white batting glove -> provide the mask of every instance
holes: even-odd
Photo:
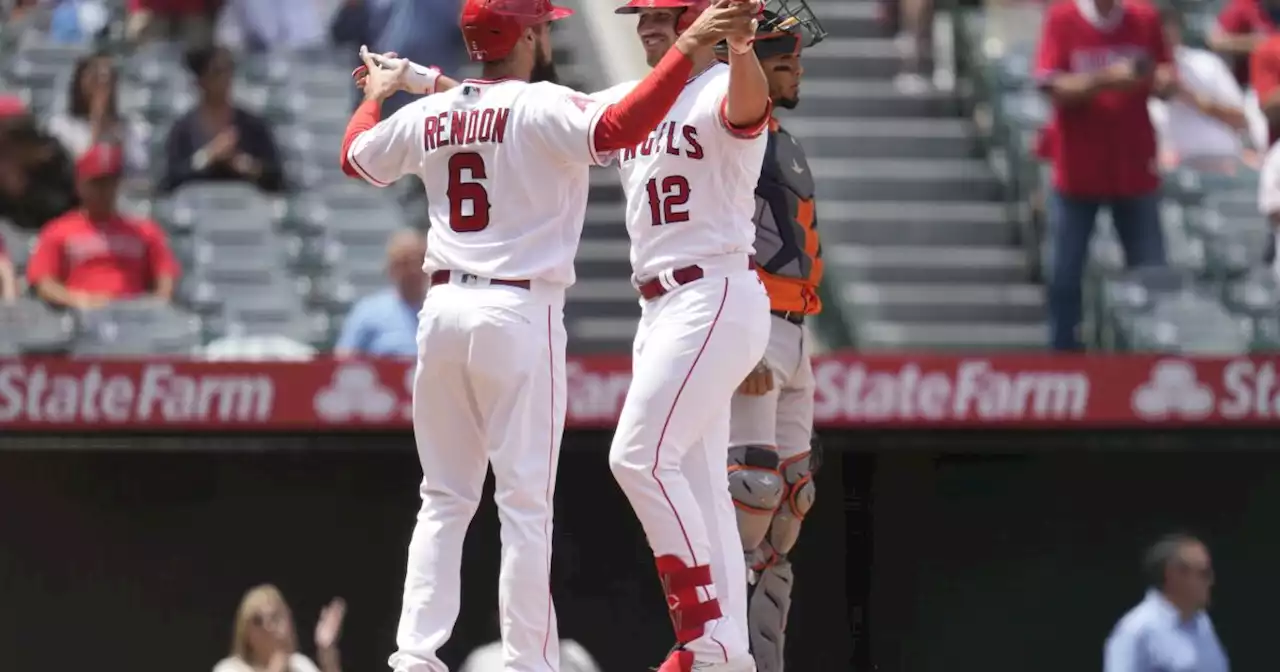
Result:
[[[423,66],[404,59],[384,56],[379,54],[371,54],[372,59],[383,69],[395,69],[402,62],[408,62],[408,67],[402,80],[401,85],[403,90],[416,95],[428,95],[436,93],[436,85],[442,73],[440,69],[429,66]],[[352,78],[358,82],[367,74],[367,68],[363,64],[353,71]]]

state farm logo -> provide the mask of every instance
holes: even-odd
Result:
[[[0,423],[113,423],[152,422],[157,424],[195,422],[258,423],[270,420],[274,407],[274,383],[268,375],[211,373],[167,364],[92,366],[71,372],[52,372],[43,364],[10,363],[0,366]]]
[[[815,362],[814,371],[816,381],[815,416],[818,420],[881,421],[914,420],[941,421],[970,421],[1078,420],[1086,416],[1090,397],[1090,378],[1085,372],[1003,367],[999,369],[989,359],[962,359],[925,368],[915,361],[902,362],[895,368],[883,367],[875,370],[875,361],[849,363],[838,361]]]
[[[397,404],[397,397],[380,382],[377,372],[372,366],[361,363],[343,363],[336,368],[329,385],[320,389],[314,400],[314,410],[323,421],[337,423],[357,419],[375,422],[386,421],[394,414]]]
[[[570,360],[566,365],[568,401],[567,414],[572,420],[580,422],[611,422],[616,420],[621,411],[631,379],[629,371],[590,371],[580,362]]]
[[[1156,420],[1177,417],[1191,419],[1201,419],[1212,413],[1214,406],[1214,393],[1209,386],[1201,383],[1192,364],[1183,360],[1161,360],[1154,365],[1149,380],[1138,388],[1132,395],[1132,407],[1136,414],[1145,419]]]

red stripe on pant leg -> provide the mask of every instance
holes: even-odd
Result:
[[[665,435],[683,392],[709,342],[726,303],[729,284],[729,279],[725,278],[721,303],[711,324],[706,337],[681,384],[676,394],[666,418],[656,446],[654,462],[651,474],[674,515],[684,537],[694,565],[700,564],[696,556],[683,521],[667,492],[657,473],[658,465]],[[711,637],[721,648],[727,662],[728,661],[727,650],[721,642]]]
[[[550,400],[551,432],[549,438],[547,466],[548,470],[545,497],[548,507],[548,515],[544,522],[544,536],[546,540],[547,554],[547,596],[546,627],[544,637],[543,657],[549,669],[554,669],[549,660],[550,621],[552,616],[553,602],[551,587],[552,542],[549,529],[553,513],[552,490],[552,479],[555,457],[556,426],[555,397],[555,358],[552,334],[552,309],[548,305],[547,314],[547,333],[550,388],[549,395]]]

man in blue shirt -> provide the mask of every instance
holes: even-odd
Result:
[[[1164,537],[1147,552],[1145,566],[1150,586],[1145,599],[1130,611],[1117,623],[1105,645],[1104,672],[1229,672],[1229,662],[1206,611],[1214,578],[1209,554],[1204,544],[1194,537],[1180,534]]]
[[[348,315],[335,348],[335,356],[346,357],[359,355],[377,357],[415,357],[417,353],[416,336],[418,316],[427,288],[427,278],[422,269],[426,248],[425,239],[417,231],[407,230],[394,234],[388,243],[387,270],[391,286],[359,300]]]

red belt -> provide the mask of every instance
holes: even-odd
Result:
[[[702,279],[706,274],[700,266],[692,265],[671,271],[671,276],[674,285],[671,289]],[[638,285],[638,290],[644,300],[652,300],[664,295],[672,290],[665,287],[659,278],[656,277]],[[749,258],[747,265],[748,270],[753,270],[757,267],[753,259]]]
[[[486,283],[490,285],[515,287],[528,290],[531,286],[530,280],[518,280],[488,279]],[[434,271],[430,276],[430,280],[432,285],[449,283],[454,272],[447,270]],[[467,274],[459,274],[464,282],[469,277],[478,279],[478,276],[474,276]]]

